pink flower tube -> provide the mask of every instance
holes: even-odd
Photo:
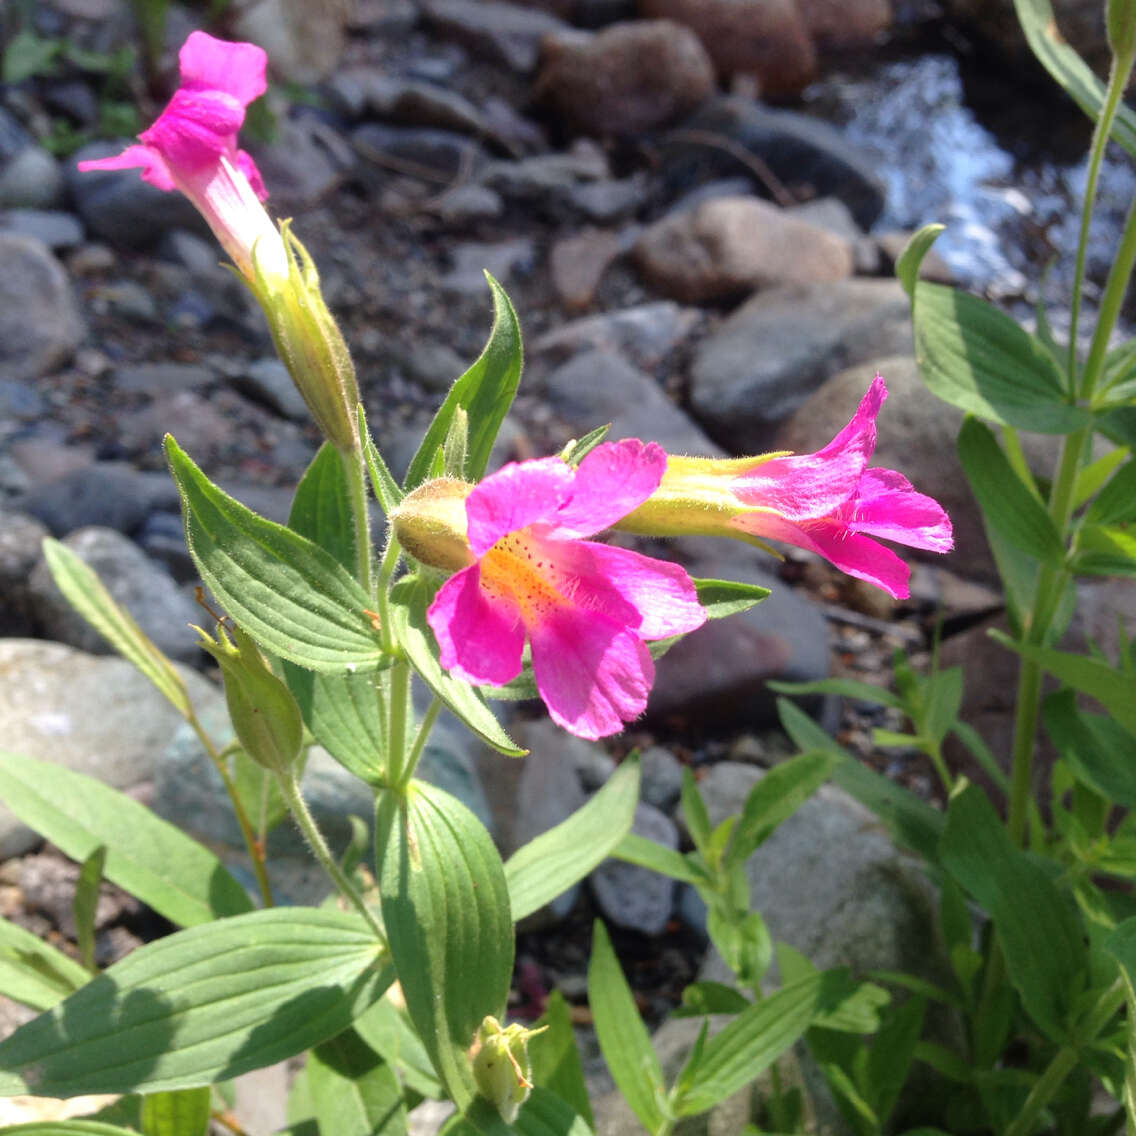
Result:
[[[288,266],[283,240],[261,204],[268,195],[253,159],[237,147],[237,136],[249,104],[266,91],[266,55],[262,49],[250,43],[227,43],[199,31],[190,34],[179,54],[181,85],[156,122],[139,136],[140,142],[114,157],[78,163],[80,171],[140,168],[142,179],[165,191],[179,190],[189,198],[205,218],[218,239],[246,279],[254,279],[253,247],[262,271],[270,275],[286,275]]]
[[[733,460],[671,457],[658,492],[616,526],[622,529],[650,535],[704,534],[781,541],[815,552],[849,575],[875,584],[899,600],[909,597],[910,568],[902,559],[871,537],[881,537],[907,546],[944,553],[953,547],[951,522],[938,502],[916,490],[904,476],[893,470],[866,468],[877,441],[876,419],[887,394],[886,384],[878,374],[849,424],[823,449],[808,455],[777,453]]]
[[[660,447],[633,439],[599,446],[575,468],[556,457],[509,464],[474,487],[455,482],[429,484],[408,498],[393,519],[400,540],[420,558],[454,568],[458,551],[456,524],[441,519],[464,494],[463,566],[442,585],[427,617],[438,642],[442,665],[471,683],[501,685],[520,675],[524,645],[529,642],[535,682],[553,720],[577,736],[593,739],[615,733],[644,710],[654,676],[654,663],[644,642],[692,631],[707,619],[690,578],[682,567],[584,539],[608,527],[645,500],[660,484],[668,457]]]

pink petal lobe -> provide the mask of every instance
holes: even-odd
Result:
[[[237,133],[244,120],[244,108],[232,97],[222,92],[209,90],[195,91],[183,89],[177,91],[162,114],[151,127],[139,136],[142,142],[157,149],[175,173],[180,170],[195,171],[214,164],[220,157],[235,151]]]
[[[263,49],[252,43],[222,41],[200,31],[194,31],[188,38],[179,53],[179,64],[183,87],[188,89],[221,91],[231,96],[245,106],[265,92],[267,56]]]
[[[909,546],[944,553],[954,548],[952,525],[944,509],[934,499],[915,490],[903,476],[894,470],[867,470],[861,480],[859,495],[849,522],[850,531],[868,533]]]
[[[499,685],[508,682],[521,672],[525,632],[515,609],[503,601],[492,602],[482,590],[479,566],[474,565],[455,574],[442,585],[427,613],[427,620],[438,641],[441,665],[471,683]]]
[[[257,198],[262,202],[266,200],[269,195],[261,174],[254,160],[246,151],[238,150],[236,154],[236,168],[245,176]]]
[[[100,159],[93,159],[79,162],[77,168],[82,172],[105,170],[119,170],[141,168],[141,177],[146,181],[165,191],[172,191],[177,187],[161,155],[149,146],[135,144],[129,147],[118,155]]]
[[[536,684],[553,720],[574,735],[592,740],[619,732],[625,723],[643,713],[654,677],[654,663],[639,636],[600,616],[564,609],[531,631],[533,667]]]
[[[591,542],[547,542],[545,546],[555,546],[556,568],[575,577],[571,597],[574,604],[587,613],[600,613],[635,630],[640,637],[651,640],[691,631],[705,623],[706,613],[699,603],[693,581],[681,566],[642,555],[633,551]]]
[[[572,469],[558,458],[547,458],[515,463],[510,463],[478,484],[466,500],[469,542],[474,555],[480,557],[502,537],[536,522],[550,520],[570,491],[573,475]]]
[[[659,487],[668,460],[665,451],[655,443],[644,443],[638,439],[626,439],[618,442],[602,444],[586,456],[577,468],[571,496],[558,510],[553,528],[548,531],[554,536],[588,537],[613,525],[645,501]]]

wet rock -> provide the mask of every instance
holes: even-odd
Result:
[[[773,428],[795,411],[828,377],[843,368],[882,353],[910,350],[909,301],[897,281],[850,280],[799,288],[781,288],[759,293],[736,311],[699,345],[692,365],[690,399],[693,413],[713,439],[737,453],[754,453],[766,448]]]
[[[45,150],[34,144],[29,144],[5,159],[0,156],[0,208],[21,208],[49,209],[60,204],[64,194],[64,176],[56,159]]]
[[[151,779],[164,747],[184,721],[152,684],[124,659],[91,656],[68,646],[36,640],[0,639],[0,727],[9,750],[83,772],[121,789]],[[16,855],[33,847],[40,839],[0,805],[0,859]],[[197,673],[181,669],[195,703],[211,695],[219,697],[212,686]]]
[[[167,474],[155,472],[141,472],[121,463],[98,463],[73,469],[52,481],[38,485],[18,501],[18,507],[41,521],[58,537],[84,526],[102,526],[130,534],[141,525],[150,511],[163,508],[174,509],[178,507],[177,490]]]
[[[83,242],[83,227],[79,219],[70,213],[54,210],[20,208],[8,210],[0,215],[0,231],[34,238],[53,250],[72,249]]]
[[[563,22],[547,12],[494,0],[422,0],[422,16],[439,34],[456,40],[471,50],[520,73],[528,73],[536,67],[542,39],[548,34],[563,29]]]
[[[893,17],[891,0],[796,0],[807,30],[816,44],[823,49],[840,50],[869,47],[890,27]]]
[[[838,129],[818,119],[795,111],[767,108],[747,97],[723,96],[712,100],[681,123],[663,142],[662,172],[672,194],[717,177],[754,176],[754,171],[719,143],[724,139],[758,156],[781,185],[799,200],[834,195],[848,206],[858,225],[867,232],[883,209],[886,191],[874,159],[846,141]]]
[[[126,365],[116,368],[113,373],[113,381],[116,389],[122,392],[134,394],[147,394],[153,397],[172,394],[182,391],[199,391],[215,381],[217,377],[211,368],[195,363],[158,362]]]
[[[590,229],[554,242],[549,254],[549,265],[553,286],[564,310],[571,313],[582,311],[591,305],[604,274],[610,266],[625,251],[626,245],[620,234],[607,230]]]
[[[552,409],[580,436],[604,422],[611,422],[610,441],[629,436],[658,442],[671,453],[697,453],[712,456],[722,453],[683,412],[670,400],[652,377],[632,366],[619,356],[606,351],[592,350],[577,355],[554,370],[545,381],[545,396]]]
[[[86,332],[66,273],[44,243],[31,236],[0,233],[0,262],[5,266],[0,278],[0,377],[17,381],[37,378],[64,363],[76,349]]]
[[[376,123],[364,123],[351,133],[351,143],[362,158],[379,166],[392,165],[396,168],[402,163],[421,168],[436,176],[439,182],[455,180],[463,172],[473,174],[484,164],[485,154],[479,144],[463,134],[431,128],[394,127]]]
[[[852,247],[846,240],[791,216],[776,207],[752,197],[726,197],[710,200],[693,211],[667,216],[645,230],[635,248],[635,259],[646,280],[659,292],[691,304],[735,298],[764,287],[782,284],[809,284],[839,280],[850,275],[853,267]]]
[[[644,868],[618,860],[608,859],[589,876],[589,882],[597,903],[607,920],[613,924],[649,935],[659,935],[669,922],[673,908],[675,887],[672,879]],[[640,802],[636,808],[631,832],[673,850],[678,848],[678,831],[673,822],[662,812],[651,804]]]
[[[761,93],[767,95],[796,94],[813,78],[816,70],[816,52],[796,0],[639,0],[640,13],[645,17],[670,19],[692,29],[700,38],[721,78],[728,79],[736,75],[752,76],[757,80]]]
[[[568,133],[596,136],[633,135],[667,126],[708,99],[714,90],[714,68],[695,34],[667,19],[617,24],[591,36],[581,34],[550,38],[546,43],[541,70],[534,91],[534,98]]]
[[[205,225],[190,202],[180,193],[163,191],[143,181],[136,170],[79,172],[77,162],[119,154],[131,141],[125,140],[119,143],[93,142],[80,148],[66,167],[67,185],[77,210],[90,234],[124,248],[141,249],[154,242],[168,230],[178,228],[202,231]]]
[[[29,577],[41,554],[42,541],[48,534],[47,529],[32,516],[0,506],[0,636],[18,636],[32,634],[35,627],[28,588]]]
[[[114,599],[127,609],[145,633],[171,658],[194,663],[199,657],[195,634],[187,625],[201,621],[202,610],[180,590],[166,571],[148,558],[136,544],[113,529],[90,527],[79,529],[64,539],[64,544],[97,574]],[[114,651],[106,639],[75,611],[56,586],[45,563],[40,563],[30,576],[29,591],[34,617],[48,637],[96,655]]]
[[[463,293],[478,293],[488,288],[485,278],[486,270],[502,283],[507,283],[514,273],[530,267],[536,254],[532,240],[527,237],[517,237],[491,243],[469,242],[458,246],[451,251],[452,268],[441,280],[442,287],[449,291]]]
[[[683,307],[670,301],[659,301],[575,320],[562,324],[539,337],[530,347],[532,356],[562,357],[593,348],[624,356],[635,365],[645,370],[652,370],[667,357],[692,333],[700,318],[700,313],[695,309]]]
[[[330,74],[342,56],[346,30],[354,5],[346,0],[324,0],[316,5],[303,0],[255,0],[240,5],[234,26],[235,38],[257,43],[267,51],[274,75],[292,82],[310,84]]]
[[[263,357],[248,364],[232,375],[230,379],[232,385],[243,394],[264,405],[283,417],[298,422],[307,422],[311,416],[308,407],[284,363],[276,357]]]

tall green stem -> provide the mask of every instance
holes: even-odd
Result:
[[[1111,336],[1120,312],[1136,260],[1136,200],[1129,211],[1116,256],[1111,267],[1099,311],[1098,319],[1082,379],[1081,392],[1083,399],[1090,400],[1095,392],[1097,382],[1103,370]]]
[[[343,462],[348,486],[354,531],[356,559],[356,577],[368,596],[372,596],[372,564],[373,556],[371,539],[366,477],[361,450],[339,451]]]
[[[413,774],[417,766],[434,725],[443,707],[441,700],[435,697],[431,702],[420,723],[412,746],[407,756],[396,787],[403,787]]]
[[[286,803],[309,847],[342,895],[354,905],[379,940],[385,945],[386,937],[383,928],[358,891],[336,862],[303,797],[296,778],[291,772],[276,774]]]
[[[389,698],[387,760],[387,783],[393,787],[401,786],[405,780],[404,759],[406,752],[406,738],[407,724],[410,712],[410,667],[405,661],[399,660],[391,669],[391,678],[389,686]]]

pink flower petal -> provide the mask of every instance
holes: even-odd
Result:
[[[558,458],[547,458],[508,464],[479,483],[466,500],[469,543],[475,556],[481,557],[502,537],[536,522],[550,520],[570,491],[574,470]]]
[[[571,496],[559,509],[549,535],[572,537],[590,536],[613,525],[645,501],[659,487],[668,460],[665,451],[655,443],[644,443],[638,439],[626,439],[618,442],[602,444],[586,456],[577,468]]]
[[[877,437],[875,420],[887,395],[886,384],[878,374],[849,424],[823,449],[813,454],[792,456],[765,461],[733,482],[735,494],[744,503],[770,509],[789,519],[800,520],[825,516],[854,495],[859,480],[875,448]]]
[[[267,56],[263,49],[252,43],[222,41],[200,31],[194,31],[188,38],[179,52],[179,64],[183,88],[191,90],[213,90],[227,93],[244,107],[265,92]]]
[[[654,677],[654,664],[647,649],[637,635],[596,614],[564,609],[531,633],[534,675],[539,691],[554,721],[575,735],[592,740],[619,732],[625,723],[643,713]]]
[[[157,121],[139,136],[142,142],[158,150],[177,177],[181,171],[196,171],[216,163],[219,158],[235,152],[237,133],[244,120],[244,108],[231,96],[219,91],[191,91],[182,89],[177,91]]]
[[[591,542],[544,541],[542,547],[549,548],[558,571],[571,574],[575,579],[571,596],[573,604],[589,613],[598,612],[635,630],[642,639],[653,640],[692,631],[706,622],[706,613],[699,603],[693,582],[683,567],[672,563],[651,558],[632,551]]]
[[[269,195],[261,174],[253,159],[248,153],[242,150],[237,150],[235,166],[245,177],[250,184],[256,197],[262,202],[266,200]]]
[[[82,172],[105,170],[119,170],[141,168],[141,177],[146,181],[165,191],[175,190],[175,184],[167,166],[160,154],[149,146],[135,144],[129,147],[118,155],[100,159],[85,160],[78,163],[77,168]]]
[[[443,584],[427,612],[427,620],[438,641],[441,665],[471,683],[500,685],[509,682],[521,672],[525,632],[515,608],[498,597],[492,599],[482,590],[480,568],[475,565],[458,572]]]
[[[904,476],[895,471],[879,469],[865,471],[849,522],[850,531],[868,533],[909,546],[944,553],[954,548],[952,525],[945,511],[934,499],[916,491]]]

